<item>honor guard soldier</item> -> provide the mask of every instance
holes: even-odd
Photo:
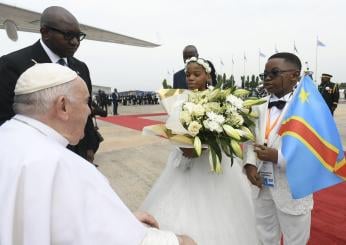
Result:
[[[321,83],[318,87],[319,92],[320,92],[329,108],[332,114],[334,114],[334,112],[338,104],[339,98],[339,89],[337,84],[330,81],[330,80],[332,77],[332,75],[324,73],[323,73],[321,77]]]

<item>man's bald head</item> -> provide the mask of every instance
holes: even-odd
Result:
[[[42,12],[40,23],[41,28],[44,26],[48,26],[57,27],[57,25],[64,24],[70,25],[71,23],[80,25],[79,24],[77,20],[69,11],[64,8],[57,6],[52,6],[47,8]]]
[[[40,30],[42,38],[42,40],[48,47],[51,50],[56,54],[61,57],[72,57],[77,50],[80,44],[80,42],[85,36],[85,34],[81,32],[79,24],[77,20],[70,12],[63,8],[58,6],[52,6],[44,10],[41,16],[41,26]]]
[[[183,56],[184,62],[185,64],[186,60],[192,57],[194,57],[198,58],[198,53],[197,48],[193,45],[189,45],[185,47],[183,51]]]

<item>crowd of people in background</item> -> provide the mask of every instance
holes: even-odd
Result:
[[[93,99],[97,106],[108,113],[108,106],[113,106],[113,115],[118,115],[118,111],[117,109],[119,104],[124,106],[137,105],[154,105],[159,103],[158,95],[154,92],[144,92],[140,91],[136,92],[122,92],[118,93],[116,88],[111,94],[107,94],[104,90],[98,90],[98,92],[93,98]]]

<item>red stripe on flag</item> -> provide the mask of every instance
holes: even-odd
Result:
[[[344,165],[344,166],[340,168],[336,171],[335,170],[335,174],[336,174],[341,177],[346,178],[346,165]]]
[[[346,155],[345,153],[345,157],[337,164],[335,170],[336,168],[335,172],[337,175],[345,179],[343,180],[346,180],[346,158],[345,160]]]
[[[286,132],[293,132],[301,136],[316,152],[327,164],[334,168],[335,164],[336,163],[338,154],[327,146],[320,139],[320,138],[303,123],[297,120],[292,118],[284,124],[281,127],[279,131],[279,135],[281,135]]]

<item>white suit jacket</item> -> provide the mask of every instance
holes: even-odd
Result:
[[[286,163],[283,157],[283,160],[280,165],[274,164],[274,180],[275,182],[274,187],[268,187],[275,203],[278,209],[285,213],[295,215],[305,214],[311,210],[313,206],[313,202],[312,195],[299,199],[293,199],[288,184],[286,174]],[[267,119],[267,110],[270,96],[266,97],[267,102],[258,106],[254,106],[253,110],[257,112],[259,116],[255,123],[256,123],[255,128],[256,144],[265,144],[265,134]],[[271,132],[268,138],[268,147],[275,148],[281,153],[281,137],[277,133],[281,124],[283,116],[287,110],[287,103],[282,112],[281,117]],[[257,157],[251,142],[244,145],[244,164],[251,164],[259,167],[261,161]],[[252,194],[254,199],[261,198],[261,190],[256,186],[252,185]]]

